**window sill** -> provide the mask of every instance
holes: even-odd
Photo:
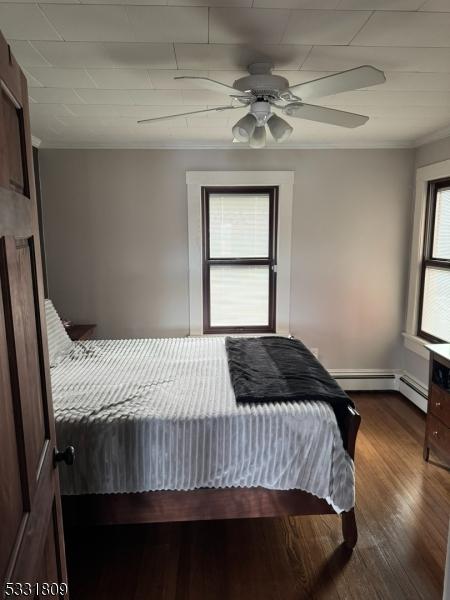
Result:
[[[428,361],[430,353],[426,346],[430,342],[424,339],[414,335],[404,332],[403,331],[404,346],[409,350],[415,353]]]

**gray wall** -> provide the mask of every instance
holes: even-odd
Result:
[[[185,175],[186,170],[295,170],[295,188],[293,214],[291,332],[318,349],[321,358],[329,368],[397,368],[402,359],[402,340],[410,233],[414,155],[413,150],[228,150],[224,151],[132,150],[42,150],[40,154],[44,221],[50,294],[58,310],[66,317],[78,322],[98,322],[97,337],[111,338],[182,335],[188,334],[188,274],[187,209]]]

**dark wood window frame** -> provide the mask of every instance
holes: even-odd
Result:
[[[422,328],[422,324],[424,297],[425,281],[426,272],[427,268],[450,269],[450,260],[433,256],[433,251],[435,222],[437,198],[439,190],[450,187],[450,177],[429,182],[428,187],[426,212],[421,275],[417,336],[435,343],[445,343],[449,340],[444,340],[436,337],[426,332]]]
[[[203,330],[204,334],[231,333],[276,333],[276,284],[278,209],[278,187],[256,186],[246,186],[240,187],[230,186],[228,187],[202,187],[202,263],[203,285]],[[247,257],[233,258],[210,258],[209,199],[211,194],[269,194],[269,245],[267,258],[251,258]],[[269,304],[268,325],[259,327],[253,326],[211,326],[210,295],[210,267],[215,265],[237,266],[242,265],[267,265],[269,269]]]

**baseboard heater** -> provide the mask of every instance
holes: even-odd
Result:
[[[335,380],[342,379],[355,379],[353,380],[365,379],[369,380],[376,379],[395,379],[395,375],[386,373],[387,374],[356,374],[352,375],[346,374],[336,374],[333,376]]]
[[[426,399],[428,398],[427,394],[425,393],[417,386],[408,379],[403,376],[400,376],[399,381],[403,383],[413,390],[415,392],[421,396]]]

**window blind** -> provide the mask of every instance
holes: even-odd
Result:
[[[211,317],[211,326],[268,326],[269,277],[269,267],[265,266],[211,266],[210,271]]]
[[[443,259],[450,259],[450,188],[440,190],[437,194],[435,216],[435,222],[432,258]]]
[[[210,258],[224,258],[267,257],[269,253],[269,195],[221,195],[211,194],[209,202],[210,252]]]
[[[435,337],[446,341],[450,341],[450,269],[441,269],[430,267],[426,269],[424,289],[424,297],[422,313],[422,329],[426,332]]]

